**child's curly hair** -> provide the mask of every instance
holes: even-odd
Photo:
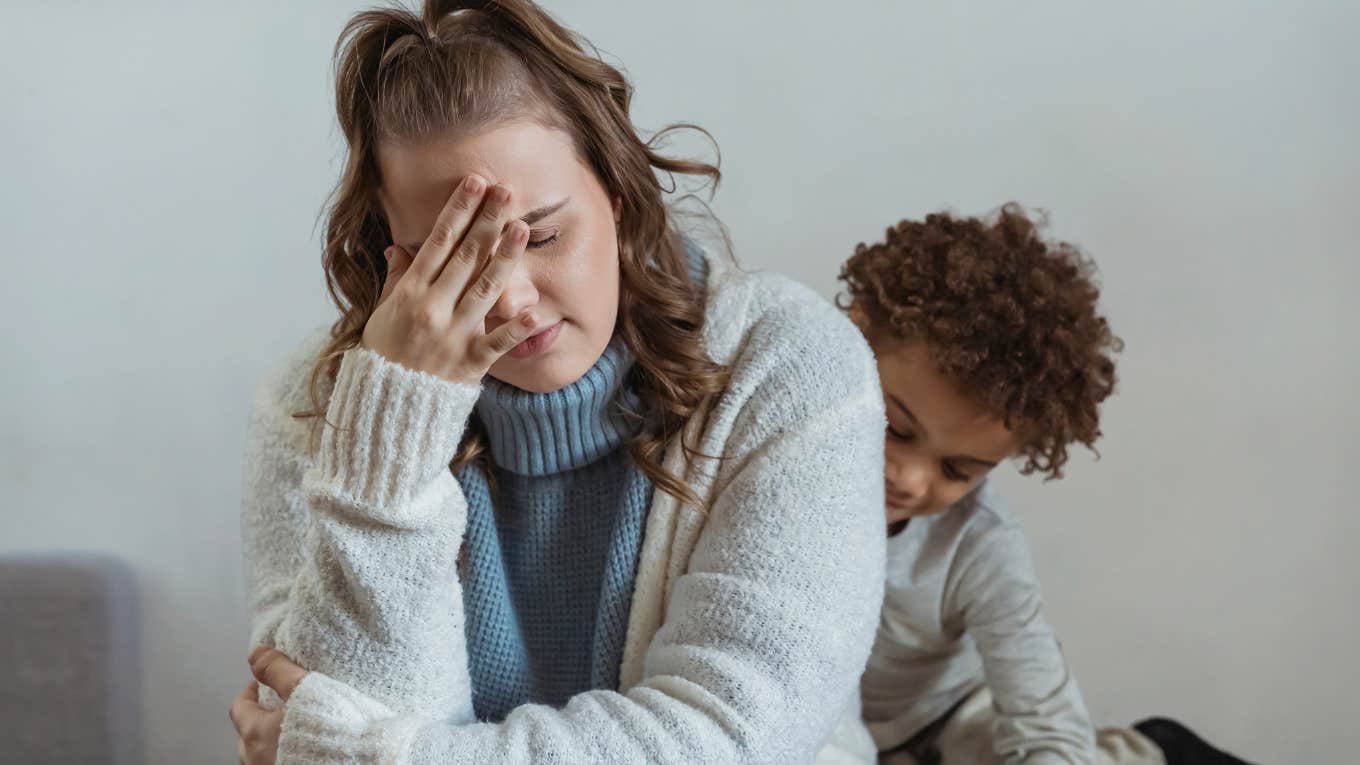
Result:
[[[1077,441],[1091,449],[1100,435],[1098,405],[1113,392],[1116,379],[1112,355],[1124,346],[1095,309],[1099,293],[1092,263],[1070,244],[1043,240],[1038,234],[1043,222],[1033,220],[1013,202],[984,219],[955,217],[947,212],[928,215],[924,222],[904,220],[887,230],[885,243],[858,246],[839,274],[848,287],[849,303],[839,301],[841,308],[851,310],[873,343],[886,337],[925,342],[941,372],[1021,435],[1022,473],[1045,472],[1047,480],[1061,478],[1069,444]]]

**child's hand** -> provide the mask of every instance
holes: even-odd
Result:
[[[531,310],[486,332],[486,315],[499,297],[525,249],[529,227],[519,220],[508,222],[512,190],[499,185],[487,190],[483,179],[469,176],[450,197],[418,253],[412,259],[396,244],[387,251],[389,267],[380,302],[365,326],[361,344],[397,364],[456,382],[478,384],[495,361],[534,332],[535,320]]]

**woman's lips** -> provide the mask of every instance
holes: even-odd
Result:
[[[552,325],[538,332],[521,342],[509,351],[507,355],[521,359],[531,357],[547,350],[553,343],[559,334],[563,322],[560,320]]]

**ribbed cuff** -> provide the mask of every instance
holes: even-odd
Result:
[[[420,729],[432,721],[417,715],[396,715],[389,707],[322,673],[310,672],[295,688],[284,708],[276,760],[277,765],[319,765],[323,763],[388,764],[409,763],[414,742]]]
[[[388,361],[371,349],[356,347],[344,352],[326,414],[315,478],[321,491],[333,492],[355,504],[375,520],[403,527],[420,522],[412,499],[447,468],[458,447],[468,417],[478,397],[481,387],[453,382]]]

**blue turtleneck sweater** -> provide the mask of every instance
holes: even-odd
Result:
[[[515,707],[530,702],[561,706],[575,693],[616,685],[646,511],[651,503],[652,484],[632,462],[626,443],[641,423],[624,412],[637,409],[637,398],[623,385],[633,360],[620,335],[615,337],[597,363],[572,385],[550,393],[530,393],[487,377],[476,410],[489,440],[491,465],[467,465],[458,476],[468,504],[465,571],[463,585],[467,641],[474,709],[479,720],[500,721]],[[495,492],[489,489],[486,470],[494,471]]]
[[[530,702],[561,706],[574,695],[591,689],[616,689],[644,525],[654,489],[649,479],[634,465],[625,443],[640,429],[639,400],[625,383],[635,358],[617,333],[595,364],[577,382],[550,393],[529,393],[487,376],[475,410],[489,441],[491,461],[465,466],[457,475],[468,505],[463,592],[465,625],[474,710],[479,720],[500,722],[513,708]],[[682,236],[690,279],[702,288],[707,279],[707,263],[698,244]],[[487,469],[494,473],[495,492],[489,488]]]

